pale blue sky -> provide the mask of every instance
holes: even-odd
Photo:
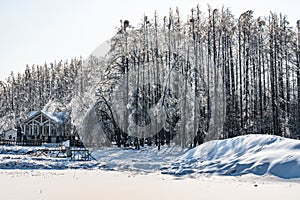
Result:
[[[214,7],[220,8],[223,6],[231,8],[232,12],[236,16],[247,10],[252,9],[255,16],[268,15],[270,10],[278,13],[280,12],[287,15],[291,25],[295,27],[296,20],[300,18],[299,11],[300,5],[299,0],[265,0],[214,0],[151,0],[147,1],[139,0],[43,0],[0,0],[0,80],[4,80],[9,75],[11,71],[18,72],[23,72],[26,65],[50,63],[56,60],[64,60],[76,57],[86,57],[99,45],[104,41],[113,36],[119,23],[120,19],[128,19],[133,26],[140,22],[143,15],[152,15],[156,9],[160,17],[167,15],[170,7],[175,9],[177,5],[182,13],[182,18],[186,18],[191,8],[196,6],[199,3],[201,10],[206,11],[208,2]]]

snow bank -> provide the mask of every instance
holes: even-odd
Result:
[[[144,147],[139,150],[128,148],[124,148],[112,147],[99,149],[92,152],[92,156],[97,160],[89,161],[73,161],[68,158],[62,157],[61,158],[39,153],[41,149],[50,148],[45,146],[39,147],[24,147],[12,146],[8,147],[4,146],[0,146],[0,169],[100,169],[110,171],[138,171],[143,173],[160,172],[164,174],[170,174],[178,176],[183,176],[189,174],[214,174],[230,176],[238,176],[248,174],[252,174],[260,176],[271,175],[281,178],[288,179],[300,178],[300,141],[269,135],[249,135],[228,139],[211,141],[189,150],[176,146],[163,146],[159,152],[156,147]]]
[[[276,136],[266,135],[247,135],[229,139],[211,141],[190,150],[179,158],[172,164],[170,169],[164,169],[163,173],[179,175],[182,175],[194,173],[214,173],[222,175],[232,175],[234,176],[247,174],[251,173],[257,175],[261,175],[270,174],[278,177],[287,179],[294,178],[300,178],[300,141],[298,140],[288,139]]]

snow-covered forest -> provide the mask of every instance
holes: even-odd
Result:
[[[74,94],[75,81],[77,76],[79,66],[81,65],[82,60],[72,59],[70,63],[66,62],[64,63],[61,61],[57,63],[55,62],[49,65],[45,63],[43,66],[35,65],[31,67],[27,65],[24,73],[18,73],[16,76],[13,71],[5,82],[0,82],[0,129],[5,129],[20,126],[22,122],[28,115],[32,111],[42,110],[49,103],[53,101],[56,102],[60,106],[51,111],[53,112],[62,109],[66,109],[61,105],[67,105],[71,100]]]
[[[296,138],[300,128],[300,20],[296,27],[290,25],[286,17],[280,14],[273,13],[265,17],[253,18],[253,11],[247,11],[237,17],[233,16],[229,9],[209,9],[204,13],[197,7],[192,9],[188,19],[181,17],[179,9],[171,10],[168,16],[160,17],[155,13],[153,17],[144,15],[139,25],[131,25],[129,20],[123,20],[116,34],[111,40],[111,47],[105,57],[99,58],[92,56],[85,60],[74,59],[68,62],[54,62],[49,65],[26,67],[25,73],[12,74],[5,82],[0,82],[0,130],[12,126],[18,126],[31,110],[44,109],[49,102],[58,102],[62,105],[60,109],[72,109],[72,120],[82,136],[87,135],[87,120],[93,118],[98,125],[96,130],[88,133],[104,135],[119,146],[132,144],[138,147],[146,144],[159,146],[173,142],[183,146],[194,146],[209,140],[256,133],[277,135]]]

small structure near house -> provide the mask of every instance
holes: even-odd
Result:
[[[1,134],[0,140],[1,138],[0,143],[2,145],[13,145],[17,144],[20,140],[21,136],[21,130],[19,129],[10,129],[6,131],[2,131],[4,132]]]
[[[19,129],[10,129],[8,130],[3,132],[3,135],[2,133],[0,144],[3,145],[13,145],[17,144],[20,140],[21,136],[21,130]]]
[[[70,138],[70,130],[71,125],[69,122],[69,113],[65,112],[59,112],[51,113],[44,111],[35,111],[30,113],[28,118],[23,122],[23,131],[22,138],[21,142],[26,145],[39,145],[45,142],[48,143],[56,143],[60,142],[65,141]]]
[[[5,132],[4,133],[4,140],[7,141],[16,142],[18,136],[17,129],[11,129]]]

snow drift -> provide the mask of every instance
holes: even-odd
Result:
[[[57,158],[50,155],[38,154],[39,150],[49,147],[32,147],[2,146],[0,149],[0,169],[96,169],[120,171],[132,171],[146,173],[160,172],[164,174],[169,174],[177,176],[204,174],[215,174],[229,176],[237,176],[251,174],[262,176],[266,176],[270,175],[286,179],[291,179],[300,178],[300,141],[271,135],[247,135],[229,139],[210,141],[190,150],[184,149],[178,146],[163,147],[159,152],[155,146],[151,147],[147,146],[137,150],[130,148],[105,147],[92,152],[93,157],[97,160],[89,161],[72,161],[67,158]]]
[[[172,165],[171,169],[168,169],[162,172],[164,173],[180,175],[195,173],[214,173],[222,175],[242,175],[250,173],[258,175],[263,175],[270,174],[278,177],[287,179],[294,178],[300,178],[300,141],[276,136],[266,135],[247,135],[223,140],[214,140],[192,149],[177,159]]]

